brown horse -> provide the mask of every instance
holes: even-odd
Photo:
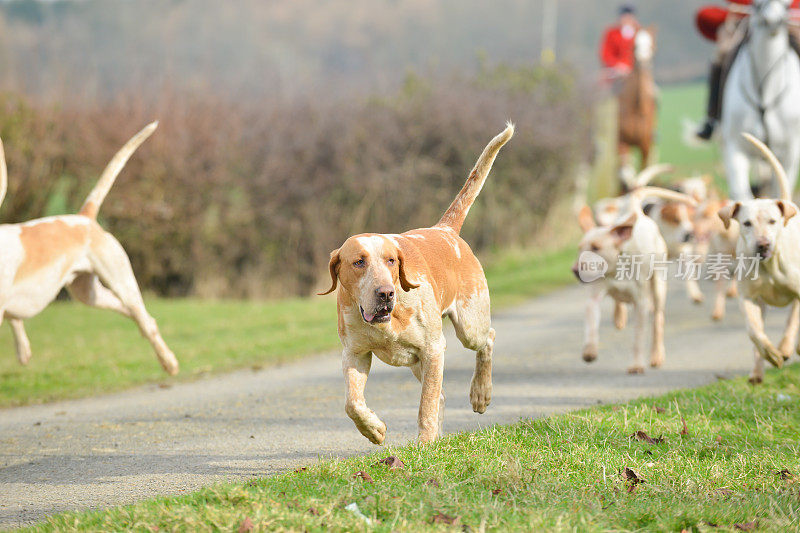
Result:
[[[641,158],[640,171],[649,165],[657,118],[657,91],[652,72],[652,62],[655,49],[656,28],[652,26],[637,30],[634,49],[635,61],[632,72],[623,80],[618,99],[618,120],[619,130],[618,139],[619,173],[623,189],[627,188],[635,172],[631,163],[630,148],[635,147],[640,150]]]

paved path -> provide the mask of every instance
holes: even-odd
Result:
[[[158,495],[183,493],[217,481],[243,479],[277,473],[321,457],[357,454],[375,449],[355,429],[343,410],[343,385],[338,355],[330,354],[256,372],[247,370],[163,389],[149,386],[113,395],[46,405],[0,410],[0,528],[31,523],[58,511],[112,506]],[[469,407],[468,390],[474,359],[449,332],[445,384],[448,401],[445,419],[445,432],[465,430],[568,410],[602,402],[617,401],[715,381],[715,377],[746,373],[751,366],[750,346],[734,301],[728,301],[729,318],[717,325],[708,319],[708,306],[692,307],[675,287],[668,300],[666,338],[667,361],[662,369],[631,377],[623,372],[631,361],[632,330],[615,331],[611,325],[610,301],[605,302],[599,361],[587,366],[580,358],[584,298],[582,287],[573,287],[497,314],[493,323],[497,331],[493,402],[485,415],[475,415]],[[388,425],[387,444],[399,444],[414,438],[419,385],[408,370],[391,368],[376,360],[367,388],[368,403]],[[776,336],[776,326],[786,313],[771,314],[771,333]]]

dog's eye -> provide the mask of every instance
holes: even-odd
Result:
[[[771,219],[767,222],[771,225],[773,225],[777,222],[776,221],[775,219]]]
[[[743,223],[744,226],[748,227],[752,226],[752,222],[748,220]]]
[[[363,267],[365,264],[365,260],[362,258],[353,263],[353,266],[358,267]]]
[[[600,248],[597,245],[593,244],[590,247],[590,248],[592,252],[596,252],[599,251]]]
[[[394,265],[396,260],[393,258],[391,258],[387,260],[387,264],[390,266],[392,266]]]

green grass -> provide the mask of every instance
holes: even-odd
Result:
[[[34,356],[26,368],[17,363],[10,328],[4,327],[0,332],[0,407],[38,403],[124,389],[138,384],[192,379],[209,372],[220,372],[256,365],[271,365],[307,355],[338,348],[335,301],[332,297],[309,298],[258,302],[236,301],[207,301],[192,299],[147,299],[148,310],[157,319],[163,336],[181,363],[181,372],[177,378],[169,378],[161,370],[148,342],[142,338],[133,322],[110,312],[88,308],[74,302],[56,302],[39,315],[26,322]],[[508,305],[571,281],[570,265],[575,253],[570,249],[542,255],[532,252],[509,254],[488,263],[487,274],[496,305]]]
[[[33,531],[105,530],[172,531],[236,531],[247,518],[259,530],[327,531],[387,531],[431,529],[547,531],[734,531],[737,524],[757,523],[757,531],[798,531],[800,527],[800,364],[782,370],[769,372],[763,386],[753,388],[742,378],[619,405],[602,406],[553,417],[453,435],[425,447],[414,445],[383,449],[364,457],[323,461],[293,473],[240,484],[215,485],[181,497],[165,497],[103,511],[54,515]],[[376,461],[392,454],[406,463],[404,468],[391,470]],[[650,444],[630,438],[638,430],[652,437],[665,437],[663,442]],[[456,525],[431,525],[434,516],[441,514],[457,519]],[[620,475],[628,467],[646,481],[635,484]],[[344,507],[354,503],[372,523],[371,527]],[[357,471],[365,471],[374,482],[352,479]]]
[[[687,118],[698,123],[704,115],[706,103],[707,88],[705,82],[666,86],[661,88],[657,141],[660,161],[675,165],[678,173],[684,176],[696,173],[716,173],[719,169],[720,155],[717,143],[711,143],[699,148],[686,146],[683,139],[683,120]]]

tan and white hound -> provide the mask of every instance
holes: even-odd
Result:
[[[643,197],[653,197],[693,204],[694,200],[680,193],[654,187],[640,187],[627,195],[626,210],[621,217],[611,224],[599,226],[589,207],[585,206],[578,215],[578,220],[584,234],[579,246],[579,255],[572,269],[576,277],[587,284],[588,292],[585,326],[585,340],[582,357],[588,364],[598,358],[600,303],[606,293],[615,301],[614,316],[616,328],[623,329],[627,320],[626,304],[633,304],[635,315],[634,364],[628,368],[628,373],[639,374],[644,373],[644,351],[645,331],[648,314],[652,309],[652,339],[650,363],[651,367],[660,367],[665,360],[664,337],[664,322],[667,285],[666,274],[657,267],[667,260],[667,246],[654,220],[644,215],[641,205]],[[581,272],[587,254],[602,259],[607,268],[608,275],[589,280],[582,279]],[[630,271],[631,276],[617,276],[619,261],[624,257],[629,261],[636,260],[640,266]]]
[[[736,250],[738,256],[758,259],[759,268],[756,275],[746,276],[738,280],[740,305],[746,318],[748,334],[755,348],[754,367],[750,376],[751,383],[760,383],[764,376],[764,359],[780,369],[795,348],[800,353],[800,346],[795,346],[800,326],[800,219],[797,206],[792,200],[791,183],[781,163],[766,145],[752,135],[744,133],[743,137],[758,148],[772,166],[776,176],[781,194],[779,199],[753,199],[732,203],[719,210],[718,214],[727,229],[733,225],[733,220],[738,222],[739,232]],[[764,329],[764,316],[767,305],[779,307],[792,306],[781,343],[776,347],[767,336]]]
[[[164,370],[172,376],[178,372],[178,362],[161,337],[155,321],[146,310],[128,258],[122,246],[112,235],[101,228],[96,219],[99,208],[121,170],[134,152],[156,129],[157,121],[148,125],[125,144],[109,163],[77,215],[63,215],[38,219],[19,224],[0,225],[0,247],[3,251],[0,261],[0,319],[8,319],[14,335],[19,362],[26,365],[31,357],[31,347],[23,326],[23,320],[35,316],[54,300],[62,288],[66,287],[73,297],[88,305],[115,311],[134,320],[142,333],[151,343]],[[0,143],[0,205],[7,187],[7,173],[4,154]]]
[[[348,238],[341,247],[331,253],[329,268],[333,283],[326,295],[337,288],[338,330],[343,347],[343,370],[346,386],[346,411],[361,433],[375,444],[383,443],[387,427],[366,404],[364,394],[373,354],[389,365],[409,367],[422,386],[418,418],[419,442],[435,441],[441,429],[444,405],[442,386],[445,345],[442,316],[449,316],[459,339],[464,346],[477,352],[475,371],[471,382],[470,399],[474,412],[484,413],[491,400],[492,351],[495,335],[490,323],[490,298],[486,279],[480,263],[459,233],[471,206],[481,190],[499,150],[513,136],[513,125],[509,125],[487,145],[460,192],[436,225],[399,234],[361,234]]]

